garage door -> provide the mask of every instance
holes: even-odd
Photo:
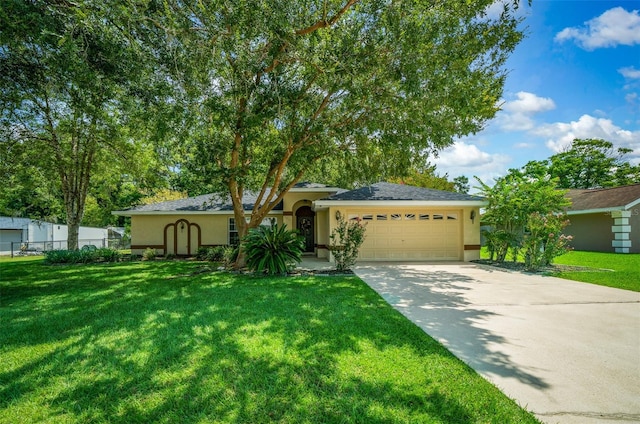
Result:
[[[360,219],[367,224],[366,238],[360,250],[360,260],[386,260],[460,260],[462,255],[461,216],[461,212],[454,210],[412,210],[400,212],[348,212],[348,219]]]

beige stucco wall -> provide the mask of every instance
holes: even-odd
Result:
[[[317,257],[322,258],[329,258],[329,252],[327,248],[330,242],[329,238],[330,232],[330,221],[329,217],[330,215],[328,210],[322,210],[316,212],[316,225],[317,233],[316,244],[318,245],[317,252]]]
[[[289,229],[297,229],[296,211],[303,206],[313,207],[313,201],[332,195],[335,192],[323,191],[301,192],[295,191],[286,194],[283,199],[283,208],[284,212],[283,221]],[[326,221],[326,213],[322,212],[317,212],[315,218],[314,239],[316,247],[315,252],[317,257],[323,258],[328,256],[328,252],[324,247],[328,242],[328,234],[326,231],[326,224],[322,221]]]
[[[381,233],[377,238],[380,244],[386,244],[390,252],[396,249],[389,259],[396,260],[424,257],[435,260],[445,255],[448,260],[461,260],[468,261],[480,258],[480,224],[478,208],[442,207],[425,206],[421,207],[393,207],[376,205],[369,207],[333,207],[316,211],[315,222],[315,241],[317,257],[331,259],[328,248],[330,232],[337,226],[336,211],[340,210],[343,216],[348,219],[350,215],[377,214],[402,214],[400,215],[426,213],[433,214],[453,213],[457,220],[449,222],[446,218],[439,227],[436,222],[430,221],[432,232],[421,225],[427,222],[398,221],[392,230],[402,232],[404,236],[390,236],[387,242]],[[229,219],[233,214],[176,214],[166,215],[139,215],[131,217],[132,245],[132,253],[140,254],[148,247],[155,248],[159,254],[173,253],[184,254],[194,254],[199,246],[228,245]],[[312,206],[312,201],[329,196],[330,192],[290,192],[283,199],[284,213],[269,215],[277,218],[278,224],[285,223],[291,230],[296,228],[296,211],[299,207],[307,205]],[[187,228],[183,229],[179,225],[176,229],[172,226],[165,232],[166,225],[173,224],[185,220]],[[425,250],[432,252],[431,256],[425,257]],[[447,253],[438,252],[438,246],[443,246],[442,251]],[[445,226],[449,229],[445,232],[439,231]],[[420,236],[413,235],[414,229],[419,232]],[[450,230],[452,225],[456,225],[454,233]],[[188,241],[185,231],[192,235]],[[469,217],[474,210],[474,221]],[[451,239],[451,234],[455,234],[455,239]]]
[[[174,224],[184,218],[190,225],[183,230],[178,227],[179,241],[184,242],[179,237],[184,237],[184,231],[191,231],[191,251],[186,253],[186,248],[178,247],[178,254],[193,254],[199,246],[210,246],[225,245],[229,243],[228,237],[229,231],[229,218],[233,218],[233,214],[173,214],[169,215],[140,215],[131,217],[132,254],[140,254],[148,247],[155,248],[159,254],[163,255],[173,250],[174,236],[173,226],[166,233],[167,250],[165,250],[165,229],[167,225]],[[282,217],[278,215],[268,215],[276,218],[277,223],[282,224]],[[198,239],[197,228],[194,224],[200,227],[200,238]],[[183,242],[178,245],[183,246]]]
[[[464,255],[463,260],[468,261],[479,260],[480,258],[481,235],[480,226],[480,213],[479,208],[471,207],[473,208],[463,208],[463,227],[464,231],[463,242]],[[473,220],[471,217],[473,213]]]
[[[301,201],[306,200],[312,201],[330,196],[335,193],[333,192],[324,191],[320,192],[301,192],[297,191],[291,192],[291,191],[284,195],[283,202],[283,211],[293,211],[293,206],[297,203]]]

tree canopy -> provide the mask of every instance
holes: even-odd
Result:
[[[613,187],[631,184],[640,183],[640,166],[631,165],[624,157],[633,150],[626,148],[614,148],[613,143],[600,139],[575,139],[565,150],[552,156],[548,160],[540,161],[531,161],[525,165],[524,171],[530,175],[545,176],[558,179],[558,187],[568,189],[585,189],[607,187]]]
[[[184,114],[174,116],[189,130],[174,148],[180,151],[180,188],[191,190],[195,186],[230,193],[241,234],[244,230],[242,196],[249,188],[260,193],[248,226],[258,225],[264,216],[306,172],[327,167],[355,180],[366,181],[380,175],[403,175],[414,165],[424,164],[430,154],[451,144],[453,138],[478,131],[495,114],[505,78],[504,61],[522,37],[514,12],[519,2],[505,0],[500,16],[488,16],[486,10],[494,1],[398,1],[316,0],[296,1],[186,2],[171,0],[144,4],[131,0],[121,17],[135,32],[173,86],[169,101]]]
[[[430,155],[451,144],[454,138],[476,132],[496,113],[505,78],[504,62],[523,36],[515,13],[520,1],[501,1],[502,11],[496,15],[487,13],[494,0],[468,1],[331,0],[155,1],[140,0],[55,2],[15,0],[0,12],[0,72],[2,80],[2,127],[10,143],[21,143],[39,154],[39,164],[56,173],[70,228],[81,221],[93,171],[103,169],[109,154],[128,156],[142,140],[158,140],[154,154],[172,162],[177,189],[229,192],[241,235],[246,233],[242,198],[248,189],[259,193],[248,227],[255,226],[305,174],[330,169],[344,180],[361,181],[408,174],[408,170],[424,165]]]
[[[507,175],[496,180],[493,186],[489,186],[476,177],[481,186],[480,193],[488,202],[482,222],[492,228],[484,233],[493,260],[494,253],[498,261],[504,261],[510,251],[515,262],[519,254],[524,248],[526,265],[533,267],[550,263],[553,257],[564,252],[568,239],[562,235],[561,231],[566,224],[564,213],[570,201],[565,198],[566,190],[557,189],[558,179],[545,176],[531,176],[521,170],[511,169]]]
[[[84,217],[88,194],[93,190],[92,201],[101,202],[100,183],[93,178],[98,173],[102,181],[119,182],[125,174],[131,175],[142,162],[144,144],[133,138],[137,127],[130,122],[137,98],[133,92],[140,69],[125,36],[106,22],[103,16],[90,13],[83,3],[59,2],[38,2],[18,0],[3,3],[0,13],[0,87],[2,98],[0,105],[0,168],[6,172],[9,181],[18,179],[16,186],[2,187],[3,198],[13,190],[28,190],[38,181],[46,181],[38,187],[48,195],[36,195],[36,208],[30,206],[31,197],[13,196],[13,204],[0,204],[1,209],[12,214],[26,214],[32,217],[65,219],[69,227],[68,243],[71,250],[77,247],[78,228]],[[107,197],[118,191],[117,184],[111,184]],[[55,194],[59,199],[50,199]]]

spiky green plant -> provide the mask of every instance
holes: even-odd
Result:
[[[283,274],[287,273],[295,264],[300,262],[303,249],[304,249],[304,239],[295,232],[287,230],[286,224],[278,225],[270,226],[261,226],[251,230],[245,238],[243,247],[246,253],[246,262],[248,267],[258,273],[265,273],[270,275]]]

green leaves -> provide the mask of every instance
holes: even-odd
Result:
[[[251,269],[259,273],[265,273],[269,275],[286,274],[295,264],[300,262],[303,249],[304,249],[304,239],[295,232],[287,230],[285,223],[279,226],[276,224],[270,227],[262,225],[250,230],[248,234],[244,239],[243,248],[245,249],[247,266]]]
[[[580,189],[621,186],[640,182],[640,166],[634,166],[624,159],[625,155],[631,152],[628,148],[614,148],[613,143],[600,139],[575,139],[568,148],[544,161],[530,161],[525,168],[526,172],[533,175],[548,175],[559,180],[559,187],[569,189],[573,188]]]
[[[362,2],[342,1],[209,2],[206,8],[169,0],[154,16],[155,26],[147,27],[146,40],[162,60],[159,67],[174,84],[174,100],[180,98],[196,116],[187,148],[219,160],[206,166],[199,156],[187,155],[180,169],[187,173],[204,172],[209,180],[236,179],[248,188],[258,189],[266,184],[289,183],[317,163],[339,160],[338,169],[349,177],[356,168],[363,178],[378,176],[383,169],[399,174],[418,156],[447,147],[454,137],[481,130],[484,121],[494,115],[503,84],[502,64],[522,36],[514,27],[518,20],[512,14],[517,2],[506,2],[504,17],[494,20],[481,17],[489,2],[450,2],[440,5],[418,1],[400,2]],[[271,173],[282,164],[284,172]]]
[[[339,271],[349,270],[356,263],[358,256],[360,247],[364,242],[366,234],[366,223],[363,224],[360,220],[352,221],[346,221],[343,216],[338,219],[338,225],[332,231],[330,237],[330,243],[329,250],[333,255],[336,262],[336,269]]]
[[[481,195],[485,197],[488,202],[482,221],[493,228],[485,234],[492,259],[495,253],[498,262],[504,261],[510,250],[515,261],[523,246],[530,252],[537,246],[542,246],[547,240],[538,240],[546,230],[538,230],[539,234],[532,239],[531,232],[532,227],[540,228],[538,217],[544,217],[545,222],[554,222],[553,227],[549,232],[558,234],[564,225],[560,229],[550,216],[563,214],[570,201],[565,198],[566,190],[557,189],[557,180],[546,177],[526,175],[523,171],[512,169],[507,175],[496,180],[492,188],[476,178],[481,185]],[[527,240],[528,245],[522,245]]]

